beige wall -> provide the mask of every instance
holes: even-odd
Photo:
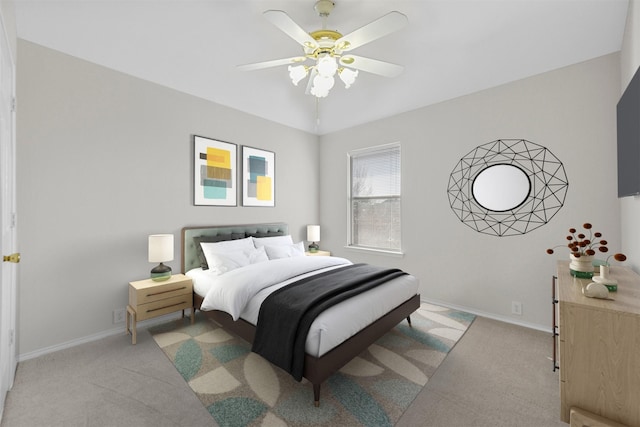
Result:
[[[0,3],[0,13],[2,16],[3,23],[8,39],[14,62],[16,61],[17,40],[16,29],[15,6],[13,0],[2,0]]]
[[[399,266],[420,278],[422,298],[447,304],[485,315],[548,330],[551,323],[550,284],[556,260],[568,258],[568,252],[549,257],[545,252],[546,248],[563,244],[569,227],[591,222],[604,233],[612,248],[620,247],[619,209],[616,195],[615,106],[620,82],[618,53],[606,56],[368,124],[321,137],[321,200],[322,248],[357,261]],[[564,163],[570,184],[565,205],[547,225],[521,236],[498,237],[481,234],[461,223],[450,208],[447,193],[449,176],[459,159],[478,145],[506,138],[523,138],[547,147]],[[402,216],[404,257],[377,255],[345,249],[347,208],[347,152],[353,149],[394,142],[402,143]],[[523,316],[511,315],[511,301],[523,303]]]
[[[20,272],[19,351],[22,356],[115,331],[111,318],[113,309],[125,307],[127,281],[146,277],[151,266],[146,259],[146,235],[158,232],[173,232],[176,237],[176,260],[170,265],[178,271],[179,229],[186,225],[284,221],[290,224],[295,238],[302,240],[306,223],[319,222],[323,226],[321,247],[354,260],[401,267],[420,278],[423,298],[529,326],[548,329],[551,321],[550,282],[556,258],[543,253],[547,247],[562,243],[567,228],[589,220],[604,232],[612,247],[621,246],[620,206],[616,198],[615,157],[615,107],[621,88],[619,55],[614,54],[319,138],[144,81],[20,40],[18,44],[18,209],[22,263]],[[547,147],[564,162],[570,184],[565,206],[547,225],[526,235],[500,238],[481,234],[460,223],[449,207],[446,190],[450,172],[461,157],[476,146],[501,138],[524,138]],[[403,257],[376,255],[346,250],[346,153],[351,149],[401,141],[403,153]],[[192,134],[196,134],[275,151],[277,172],[276,208],[221,208],[192,206]],[[511,301],[523,303],[523,316],[511,315]]]
[[[19,311],[19,355],[24,355],[125,327],[112,324],[112,310],[127,306],[127,282],[145,278],[153,266],[147,262],[147,234],[172,232],[175,237],[175,260],[168,265],[179,272],[180,228],[189,225],[232,224],[279,221],[287,222],[295,239],[304,240],[306,224],[318,222],[318,137],[147,82],[19,39],[17,94],[17,145],[19,245],[21,249]],[[276,208],[193,206],[192,134],[275,151],[276,177]]]

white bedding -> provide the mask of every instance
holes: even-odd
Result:
[[[299,257],[274,260],[253,264],[218,275],[200,268],[194,269],[185,274],[193,279],[195,292],[204,298],[202,310],[220,310],[229,313],[235,320],[241,318],[254,325],[257,321],[260,305],[269,294],[279,288],[298,279],[351,264],[347,259],[336,257]],[[318,316],[311,326],[306,343],[306,352],[317,357],[326,353],[417,293],[419,281],[412,275],[403,275],[364,293],[335,305]]]

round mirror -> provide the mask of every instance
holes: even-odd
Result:
[[[520,168],[511,164],[496,164],[483,169],[478,173],[473,181],[472,188],[472,193],[473,197],[480,206],[488,210],[496,212],[502,212],[514,209],[518,207],[528,199],[531,189],[531,184],[528,175]]]
[[[511,236],[524,234],[544,225],[563,207],[568,187],[568,182],[562,162],[546,148],[538,144],[522,139],[500,139],[478,146],[462,157],[451,173],[447,190],[451,208],[461,222],[481,233],[499,236]]]

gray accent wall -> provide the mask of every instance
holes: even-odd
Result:
[[[491,317],[550,331],[551,319],[551,280],[557,259],[568,259],[568,250],[559,250],[553,257],[544,253],[548,247],[566,244],[567,229],[590,222],[603,233],[613,251],[621,250],[619,215],[616,186],[616,134],[615,107],[619,94],[619,54],[606,56],[360,126],[321,137],[321,187],[320,204],[322,232],[321,248],[356,261],[398,266],[420,278],[421,297],[425,300],[439,302]],[[499,237],[479,233],[460,222],[450,207],[447,195],[449,175],[460,159],[475,147],[496,139],[521,138],[545,146],[564,163],[569,183],[565,205],[548,224],[524,235]],[[400,257],[346,249],[347,235],[347,152],[353,150],[398,141],[402,145],[402,243],[404,256]],[[522,302],[522,315],[512,315],[512,301]]]
[[[19,246],[22,256],[19,272],[19,352],[22,356],[117,329],[124,331],[124,324],[112,324],[112,310],[126,307],[128,300],[128,282],[147,278],[153,265],[147,262],[147,235],[157,233],[173,233],[175,237],[175,260],[169,264],[175,273],[180,271],[180,230],[183,226],[267,222],[287,222],[296,241],[306,238],[306,225],[319,221],[318,142],[317,137],[102,67],[19,39],[17,70],[17,175]],[[206,207],[193,205],[193,134],[276,152],[276,207]]]

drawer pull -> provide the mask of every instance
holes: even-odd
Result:
[[[157,308],[152,309],[148,309],[147,308],[146,313],[151,313],[157,311],[166,309],[171,307],[180,306],[187,303],[187,301],[181,301],[181,302],[174,304],[169,305]]]
[[[145,296],[149,297],[153,296],[160,295],[177,291],[187,289],[186,285],[182,287],[159,292],[151,293],[150,293]]]
[[[556,283],[557,281],[557,276],[553,275],[552,278],[552,329],[553,351],[552,364],[553,362],[553,373],[560,369],[558,362],[558,320],[556,316],[556,304],[558,304],[557,287]]]

